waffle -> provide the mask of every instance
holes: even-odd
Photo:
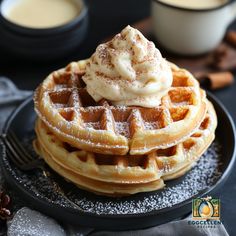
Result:
[[[50,74],[36,90],[34,99],[35,103],[35,109],[39,117],[56,136],[61,140],[81,149],[97,153],[119,155],[140,155],[148,153],[161,148],[167,148],[179,143],[191,135],[199,126],[206,113],[206,107],[205,92],[201,91],[198,83],[189,72],[176,66],[171,64],[173,75],[173,83],[171,88],[167,95],[163,97],[160,105],[155,108],[132,107],[120,106],[112,106],[109,101],[103,100],[96,103],[87,92],[84,84],[81,78],[85,72],[86,61],[73,62],[65,68],[57,71]]]
[[[83,185],[83,181],[77,182],[73,176],[79,176],[78,179],[88,179],[92,181],[96,181],[110,187],[107,191],[112,195],[113,190],[115,195],[130,194],[143,191],[152,191],[160,188],[164,186],[163,180],[169,180],[179,177],[187,172],[195,163],[212,142],[214,138],[214,134],[217,123],[216,115],[212,104],[208,101],[208,111],[203,121],[194,134],[183,142],[170,148],[157,150],[149,154],[136,156],[128,155],[119,155],[121,156],[99,154],[77,149],[64,142],[60,141],[47,127],[41,120],[36,121],[37,147],[42,151],[38,151],[52,168],[63,176],[81,187],[97,193],[109,194],[102,189],[98,189],[86,181]],[[120,186],[125,186],[126,192],[121,191]],[[132,186],[133,188],[129,188],[125,185]],[[119,186],[118,189],[114,186]],[[145,189],[145,184],[147,185]]]
[[[213,106],[208,100],[207,107],[208,107],[206,116],[205,117],[201,124],[195,132],[187,139],[183,142],[177,145],[165,150],[163,156],[157,158],[157,164],[160,169],[164,169],[162,177],[163,180],[169,180],[177,178],[181,176],[187,172],[196,162],[207,149],[213,141],[215,137],[215,130],[217,126],[217,117]],[[177,153],[174,157],[172,153]]]
[[[160,178],[160,173],[156,172],[157,167],[156,165],[155,158],[147,158],[143,155],[135,156],[124,155],[120,156],[99,154],[77,149],[72,147],[68,144],[59,140],[53,133],[49,131],[42,121],[38,120],[36,124],[36,131],[39,144],[53,157],[54,157],[55,161],[66,167],[72,168],[75,172],[87,177],[106,182],[121,183],[146,183]]]
[[[39,154],[43,156],[46,163],[55,171],[62,176],[67,180],[72,182],[76,184],[79,188],[90,191],[99,195],[104,195],[108,196],[117,197],[124,196],[141,192],[147,192],[157,190],[162,188],[165,186],[163,180],[161,179],[147,183],[133,184],[126,184],[112,183],[99,181],[85,177],[76,173],[71,169],[59,164],[46,150],[39,145],[38,141],[34,142],[35,149]]]

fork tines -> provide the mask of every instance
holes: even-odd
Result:
[[[35,157],[29,154],[25,148],[24,148],[14,132],[15,131],[9,130],[8,130],[6,134],[3,135],[3,140],[7,148],[7,155],[14,164],[19,168],[23,170],[30,170],[36,168],[37,168],[38,161],[41,160],[39,157]]]

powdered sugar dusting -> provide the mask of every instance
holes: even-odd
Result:
[[[125,136],[126,137],[130,137],[129,123],[127,122],[115,122],[115,129],[117,133]]]
[[[68,84],[56,84],[55,87],[55,91],[58,91],[59,90],[68,88]]]
[[[172,105],[175,106],[188,106],[189,104],[189,102],[187,101],[184,101],[180,102],[172,102]]]
[[[64,104],[58,103],[54,103],[53,105],[55,109],[65,108],[66,105]]]
[[[144,122],[144,125],[145,129],[150,130],[159,129],[160,128],[158,124],[158,122]]]
[[[85,123],[85,124],[87,128],[97,129],[101,129],[100,122],[89,122]]]
[[[196,166],[183,177],[177,180],[166,182],[166,186],[165,189],[153,192],[141,194],[134,196],[122,198],[110,198],[95,195],[79,189],[56,174],[48,168],[47,168],[50,178],[46,177],[41,170],[37,170],[32,173],[20,171],[9,163],[4,153],[3,158],[5,167],[19,184],[24,186],[30,193],[35,195],[47,202],[65,208],[73,208],[81,211],[98,215],[102,214],[109,215],[115,215],[136,214],[145,213],[170,207],[189,199],[203,191],[210,188],[220,179],[222,172],[220,171],[221,167],[222,149],[220,143],[216,140],[207,151],[200,159]],[[26,140],[28,150],[35,155],[31,144],[32,138]]]

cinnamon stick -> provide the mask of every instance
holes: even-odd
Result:
[[[230,85],[233,84],[234,80],[234,77],[232,73],[230,72],[217,72],[215,73],[209,73],[206,78],[210,81],[210,88],[213,90],[225,87]]]
[[[231,30],[227,32],[225,37],[226,41],[232,45],[232,46],[236,47],[236,31]]]

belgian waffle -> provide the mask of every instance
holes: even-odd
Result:
[[[111,155],[98,154],[76,149],[68,144],[59,140],[47,127],[41,120],[36,121],[36,129],[38,146],[39,152],[50,166],[56,171],[66,178],[70,180],[78,185],[91,191],[101,193],[102,189],[97,189],[87,181],[83,184],[83,181],[76,182],[75,178],[70,175],[79,176],[80,179],[83,178],[98,182],[111,187],[106,190],[111,194],[113,190],[115,194],[131,194],[135,192],[146,191],[152,191],[160,188],[164,186],[163,180],[167,180],[176,178],[187,172],[200,157],[204,151],[208,148],[214,138],[214,133],[217,123],[217,118],[213,106],[208,101],[208,111],[203,121],[194,134],[183,142],[170,148],[157,150],[149,154],[136,156],[126,155],[115,156]],[[121,191],[114,186],[125,186],[126,192]],[[127,187],[126,185],[136,186],[137,189]],[[155,182],[161,179],[161,182]],[[146,189],[144,184],[147,184]]]
[[[76,184],[80,188],[90,191],[99,195],[105,195],[115,197],[124,196],[141,192],[147,192],[157,190],[162,188],[165,186],[163,180],[161,179],[146,183],[132,184],[128,184],[112,183],[99,181],[89,178],[80,175],[69,168],[59,164],[43,147],[39,145],[38,141],[34,142],[35,149],[39,154],[43,156],[46,163],[55,171],[66,179]]]
[[[34,99],[35,103],[35,109],[39,117],[58,138],[63,141],[71,144],[72,146],[97,153],[107,154],[122,155],[129,153],[132,155],[139,155],[151,152],[160,148],[167,148],[176,144],[182,141],[191,135],[197,128],[205,116],[206,110],[205,92],[201,91],[198,83],[189,72],[176,66],[171,64],[173,75],[173,84],[168,94],[162,98],[161,105],[155,108],[132,107],[120,106],[112,106],[109,101],[103,100],[96,103],[87,92],[84,84],[81,78],[85,71],[86,61],[73,62],[65,68],[57,71],[50,74],[36,90]]]

